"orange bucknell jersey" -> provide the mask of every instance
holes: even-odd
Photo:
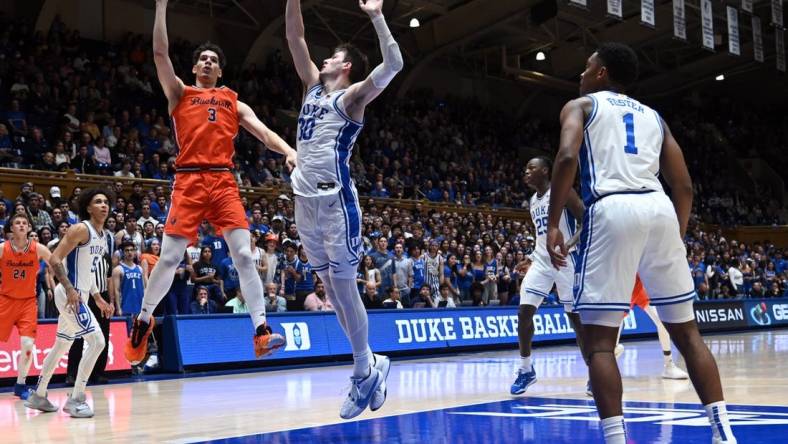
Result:
[[[199,88],[192,86],[186,86],[180,101],[172,113],[173,126],[179,150],[176,160],[176,168],[204,166],[215,166],[232,168],[233,164],[234,146],[233,140],[237,134],[239,125],[237,110],[237,93],[227,87],[211,88]]]
[[[638,274],[636,277],[636,282],[632,293],[631,302],[631,307],[638,306],[644,309],[649,305],[650,301],[647,293]]]
[[[0,284],[0,295],[15,299],[36,298],[36,280],[39,269],[39,262],[37,252],[37,242],[31,240],[25,250],[17,252],[12,247],[12,242],[8,241],[3,244],[3,255],[0,261],[0,270],[2,282]]]

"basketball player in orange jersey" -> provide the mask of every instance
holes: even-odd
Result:
[[[33,240],[29,240],[27,235],[32,226],[26,215],[15,214],[9,222],[12,238],[0,246],[0,341],[7,342],[13,327],[17,327],[20,338],[20,354],[17,360],[18,375],[14,390],[14,394],[22,399],[27,399],[28,393],[26,379],[32,359],[32,354],[37,328],[37,309],[36,284],[40,260],[49,261],[51,252],[44,246]]]
[[[234,140],[240,125],[271,149],[284,155],[289,168],[295,167],[296,152],[257,118],[250,107],[237,99],[237,93],[223,86],[216,87],[226,60],[222,50],[214,44],[204,43],[193,52],[195,86],[187,86],[176,75],[168,53],[168,40],[166,28],[167,0],[157,0],[153,36],[154,60],[159,81],[168,100],[168,106],[179,150],[175,163],[176,171],[171,207],[166,223],[160,259],[150,277],[141,312],[134,321],[130,338],[125,348],[125,354],[130,363],[135,364],[143,360],[147,353],[147,340],[154,326],[153,311],[169,289],[177,268],[189,243],[196,241],[199,223],[205,218],[224,235],[239,276],[241,289],[246,299],[255,329],[254,350],[257,357],[265,356],[285,344],[282,335],[272,333],[266,322],[262,285],[253,262],[248,222],[234,177],[230,170],[233,166]]]
[[[676,366],[672,358],[670,335],[659,318],[656,308],[650,305],[650,300],[639,276],[637,276],[631,299],[630,309],[637,305],[649,316],[656,326],[659,340],[663,351],[664,363],[662,378],[667,379],[688,379],[688,374]],[[620,356],[624,349],[624,346],[620,344],[621,331],[623,330],[623,321],[619,329],[618,343],[615,349],[615,355]]]

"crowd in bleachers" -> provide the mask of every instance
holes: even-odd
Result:
[[[530,224],[477,213],[468,214],[406,210],[373,199],[390,197],[459,204],[518,207],[526,205],[528,191],[521,179],[524,163],[519,148],[527,146],[549,154],[555,151],[558,132],[556,122],[529,121],[513,125],[511,116],[467,99],[435,97],[423,90],[404,99],[384,98],[385,104],[368,110],[351,169],[361,195],[371,198],[364,206],[363,239],[368,258],[359,265],[359,291],[368,308],[516,304],[522,272],[515,267],[533,251],[534,241]],[[107,224],[119,250],[130,242],[147,274],[154,267],[170,202],[168,184],[144,191],[139,184],[129,190],[111,177],[173,180],[175,147],[165,102],[156,79],[148,38],[130,34],[116,42],[88,41],[56,19],[48,33],[34,33],[29,25],[5,22],[0,38],[0,165],[105,175],[120,197]],[[733,175],[736,167],[716,152],[723,146],[748,153],[757,142],[759,153],[776,168],[784,164],[785,115],[760,123],[742,111],[728,117],[733,124],[709,119],[700,106],[682,106],[664,115],[683,147],[696,185],[695,213],[705,222],[729,224],[786,224],[786,209],[763,189],[755,197],[719,178]],[[331,309],[301,250],[291,202],[285,193],[277,199],[246,202],[252,232],[256,234],[258,264],[269,310]],[[767,244],[746,245],[695,229],[688,236],[688,258],[700,298],[767,297],[786,293],[784,252]],[[167,313],[210,312],[246,309],[223,241],[207,224],[201,228],[199,244],[190,251],[161,310]],[[228,65],[224,78],[268,125],[292,143],[296,126],[281,110],[297,110],[300,86],[291,65],[274,51],[263,64],[239,69]],[[76,222],[74,194],[66,197],[57,186],[40,191],[32,182],[21,188],[18,196],[0,196],[0,224],[6,224],[9,215],[22,211],[30,217],[39,240],[53,248],[68,226]],[[243,130],[236,140],[236,179],[246,186],[275,186],[287,193],[289,177],[282,160]],[[193,44],[174,39],[170,47],[175,70],[189,79]],[[49,288],[45,270],[40,288]]]
[[[176,150],[164,99],[156,79],[149,38],[131,33],[116,42],[100,42],[84,39],[56,18],[48,33],[33,32],[30,26],[16,22],[6,23],[0,38],[0,102],[4,111],[0,117],[0,165],[143,178],[171,180]],[[514,116],[468,99],[434,97],[429,91],[419,91],[402,99],[383,97],[384,105],[369,108],[350,168],[361,195],[414,199],[461,204],[518,207],[526,205],[527,190],[521,180],[524,159],[520,149],[526,147],[552,155],[558,139],[557,121],[546,122],[533,118],[514,123]],[[709,114],[701,104],[683,103],[663,111],[677,138],[684,148],[696,185],[695,211],[706,222],[728,224],[788,224],[787,209],[775,200],[774,190],[746,191],[721,177],[731,177],[736,169],[720,148],[731,147],[743,156],[756,148],[773,167],[784,166],[785,116],[768,112],[764,121],[741,107],[717,107],[736,111]],[[261,64],[239,68],[231,62],[224,71],[223,82],[237,91],[261,118],[287,141],[294,142],[295,123],[279,110],[297,111],[301,86],[290,63],[276,50]],[[289,178],[280,156],[265,149],[257,140],[242,130],[236,140],[236,174],[239,182],[251,186],[277,185],[287,189]],[[190,79],[192,43],[176,39],[170,45],[176,72]]]

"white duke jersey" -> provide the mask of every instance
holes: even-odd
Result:
[[[297,130],[297,166],[292,175],[292,184],[295,195],[310,197],[332,195],[352,185],[349,163],[352,149],[364,123],[352,120],[345,111],[341,98],[347,90],[339,90],[326,94],[321,83],[309,89],[305,95],[299,116]]]
[[[543,196],[539,197],[537,192],[530,197],[530,212],[533,223],[536,230],[536,247],[532,255],[533,261],[545,264],[550,264],[550,260],[546,243],[546,234],[548,222],[548,215],[550,196],[550,189],[548,189]],[[576,228],[575,219],[565,207],[562,212],[559,224],[559,228],[563,235],[565,243],[575,234]]]
[[[663,144],[664,134],[661,118],[656,111],[625,95],[606,90],[587,95],[593,100],[593,109],[584,126],[584,137],[579,156],[581,175],[581,196],[587,207],[595,201],[607,195],[623,193],[641,193],[663,190],[658,177],[660,156]]]
[[[81,292],[87,293],[96,288],[96,280],[94,276],[99,263],[108,252],[107,238],[103,231],[98,233],[89,221],[82,221],[87,226],[89,233],[89,238],[87,242],[79,245],[71,252],[67,256],[66,263],[68,274],[68,278],[75,288]]]

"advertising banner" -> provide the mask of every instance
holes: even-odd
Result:
[[[788,325],[788,300],[784,299],[767,300],[763,300],[747,301],[745,304],[746,317],[749,325],[755,327],[766,327],[774,325]]]
[[[728,6],[726,9],[727,11],[728,36],[729,44],[729,53],[736,55],[741,55],[740,49],[739,30],[738,12],[736,8]]]
[[[110,335],[107,371],[131,369],[123,354],[123,348],[128,337],[125,320],[113,320],[110,324]],[[35,346],[32,353],[33,361],[28,375],[35,376],[40,374],[44,360],[49,353],[54,343],[57,330],[56,321],[39,322]],[[0,342],[0,378],[17,377],[17,358],[20,353],[20,341],[17,330],[14,328],[8,342]],[[67,364],[67,352],[61,359],[54,374],[62,374],[66,372]]]
[[[711,0],[701,0],[700,5],[701,3],[702,46],[707,49],[713,51],[715,46],[713,27],[713,13]]]
[[[464,308],[456,309],[376,310],[369,312],[369,335],[371,348],[377,352],[395,352],[506,344],[516,344],[518,323],[517,307],[495,307],[479,309]],[[182,366],[251,361],[255,360],[252,347],[253,326],[246,315],[217,315],[213,316],[178,316],[175,321]],[[273,330],[285,336],[287,345],[265,360],[323,357],[351,354],[350,345],[333,313],[301,313],[269,314],[268,319]],[[573,339],[575,334],[562,307],[541,307],[534,317],[534,342]],[[625,320],[623,335],[656,333],[655,327],[647,315],[639,309],[634,309]]]

